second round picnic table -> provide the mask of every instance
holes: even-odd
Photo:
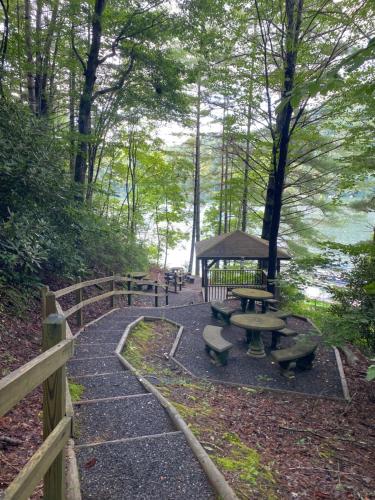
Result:
[[[285,328],[285,322],[281,319],[267,313],[261,314],[248,314],[231,315],[230,322],[234,325],[245,329],[247,340],[249,344],[248,355],[252,357],[259,358],[265,357],[265,353],[263,341],[261,335],[261,331],[276,331]]]
[[[147,272],[131,272],[130,275],[133,279],[140,280],[141,280],[147,276]]]
[[[241,308],[244,313],[248,304],[248,311],[255,311],[255,301],[258,300],[264,301],[264,300],[273,298],[273,294],[264,290],[252,288],[235,288],[231,291],[233,295],[241,299]]]

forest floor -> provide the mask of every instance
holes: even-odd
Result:
[[[307,397],[285,393],[280,393],[199,381],[176,368],[173,362],[166,360],[164,353],[169,352],[177,331],[164,325],[161,320],[153,324],[153,334],[130,337],[131,343],[124,353],[125,357],[166,396],[178,410],[240,498],[284,499],[289,498],[332,498],[365,499],[375,498],[375,422],[373,414],[374,396],[369,385],[363,381],[368,362],[365,357],[357,352],[360,361],[355,368],[345,367],[352,398],[351,402]],[[145,323],[142,328],[152,328]]]
[[[354,368],[343,363],[352,400],[344,402],[213,384],[199,383],[165,366],[164,352],[168,352],[175,331],[171,331],[169,336],[154,335],[154,341],[142,347],[143,360],[154,374],[167,375],[168,382],[158,387],[171,401],[189,423],[201,442],[242,498],[332,498],[365,499],[375,498],[375,423],[373,410],[375,401],[373,385],[364,381],[368,360],[357,352],[360,361]],[[37,389],[0,420],[0,490],[5,489],[41,443],[42,428],[41,413],[41,390]],[[39,354],[41,337],[40,308],[38,301],[32,301],[25,318],[10,317],[0,311],[0,377],[4,376]],[[109,308],[106,300],[85,309],[85,322],[104,313]],[[53,283],[51,289],[61,288],[65,284]],[[10,445],[4,437],[13,439],[16,444]],[[41,488],[32,497],[41,498]]]

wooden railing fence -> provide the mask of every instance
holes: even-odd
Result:
[[[36,452],[4,492],[4,500],[22,500],[29,497],[44,476],[44,500],[63,500],[65,496],[65,473],[64,448],[72,434],[73,412],[69,393],[66,382],[66,363],[73,354],[73,337],[63,315],[59,314],[50,314],[43,322],[43,353],[21,367],[0,380],[0,416],[4,415],[28,394],[43,383],[43,442]]]
[[[57,291],[50,291],[48,287],[42,287],[41,294],[43,327],[42,341],[43,353],[0,380],[0,418],[38,386],[43,384],[43,443],[8,487],[3,494],[2,500],[27,500],[43,478],[44,500],[63,500],[65,496],[65,462],[64,448],[73,434],[73,409],[66,376],[66,363],[73,356],[74,339],[67,321],[74,313],[79,326],[83,326],[84,322],[83,308],[88,305],[110,297],[110,308],[116,307],[116,296],[126,295],[130,306],[133,295],[153,296],[155,305],[158,308],[159,297],[164,296],[166,305],[168,305],[168,285],[147,280],[136,280],[128,277],[113,276],[84,281],[80,280],[75,284]],[[109,290],[99,295],[84,299],[83,294],[84,288],[101,284],[109,282]],[[57,299],[71,293],[75,293],[75,305],[64,311]],[[152,287],[152,292],[138,290],[143,286]],[[126,288],[117,290],[117,283],[124,283]]]
[[[182,291],[182,286],[185,282],[185,274],[181,272],[169,272],[165,273],[165,281],[167,285],[168,286],[172,285],[173,288],[170,288],[170,291],[177,293],[178,291]]]
[[[207,273],[207,280],[204,286],[204,298],[206,302],[214,300],[223,300],[230,298],[232,289],[236,287],[250,287],[266,289],[267,287],[267,275],[265,271],[261,269],[209,269]]]

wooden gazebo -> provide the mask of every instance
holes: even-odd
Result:
[[[256,236],[251,235],[239,230],[219,235],[196,243],[196,256],[202,263],[202,285],[205,290],[205,301],[211,300],[209,288],[218,287],[226,288],[225,295],[227,295],[227,288],[233,285],[248,286],[266,288],[267,282],[267,276],[261,264],[267,262],[268,258],[268,241]],[[256,261],[260,264],[258,269],[228,270],[222,269],[210,271],[212,267],[221,261]],[[281,260],[288,260],[292,257],[284,250],[279,248],[277,254],[277,268],[279,272]]]

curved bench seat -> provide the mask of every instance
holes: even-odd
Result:
[[[229,351],[234,345],[227,341],[222,337],[222,329],[223,328],[211,325],[207,325],[203,331],[203,338],[206,345],[206,351],[218,364],[222,365],[226,365],[227,363]]]
[[[236,309],[227,304],[220,302],[211,302],[211,308],[213,316],[216,318],[220,315],[225,321],[229,323],[230,318],[232,314],[236,311]]]
[[[315,351],[319,343],[308,336],[302,334],[297,336],[295,344],[288,348],[272,351],[271,352],[273,359],[279,363],[282,374],[290,378],[294,375],[290,372],[291,363],[295,362],[297,367],[298,368],[303,370],[312,369],[312,363],[315,357]]]

